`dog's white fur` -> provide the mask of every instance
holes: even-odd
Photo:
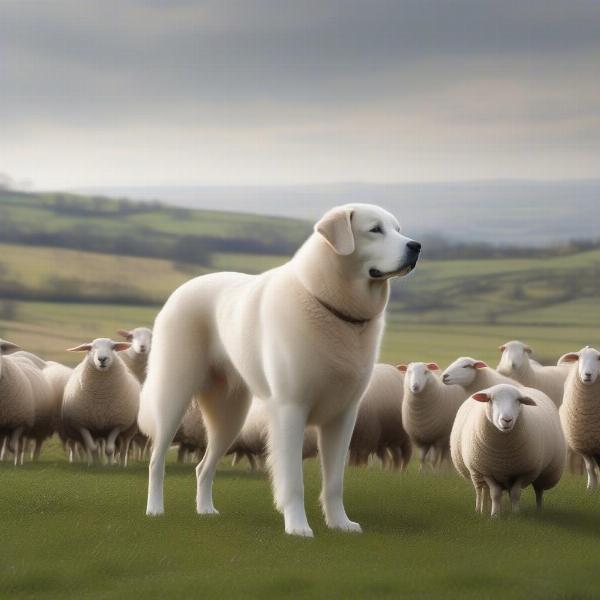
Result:
[[[236,273],[216,273],[196,278],[179,287],[168,300],[156,319],[146,382],[143,388],[139,419],[140,428],[153,438],[153,451],[149,469],[148,515],[162,515],[165,455],[192,395],[198,398],[207,427],[208,448],[197,469],[197,513],[216,513],[212,497],[212,484],[217,464],[241,430],[253,394],[265,402],[271,422],[270,461],[276,508],[283,513],[286,533],[312,537],[305,512],[302,467],[302,448],[305,424],[317,426],[323,477],[322,505],[328,527],[349,531],[360,531],[360,526],[348,518],[343,503],[343,471],[360,398],[368,384],[378,352],[384,324],[384,312],[389,293],[389,277],[407,274],[415,265],[419,253],[414,242],[400,233],[398,222],[391,214],[373,205],[355,204],[333,208],[315,226],[315,230],[289,263],[256,276]]]

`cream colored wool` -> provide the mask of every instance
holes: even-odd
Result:
[[[491,402],[483,403],[470,398],[465,401],[458,411],[450,438],[451,454],[455,467],[464,478],[471,480],[477,493],[477,510],[483,510],[483,504],[479,501],[480,495],[488,486],[488,478],[505,490],[509,490],[518,478],[521,489],[533,484],[540,509],[543,491],[554,487],[560,479],[564,468],[566,456],[566,446],[556,406],[544,393],[537,389],[511,386],[523,395],[535,400],[536,406],[523,406],[513,429],[509,433],[499,431],[491,421]]]
[[[136,352],[131,348],[119,354],[125,364],[136,377],[140,383],[144,383],[146,376],[147,365],[148,359],[148,354],[140,354]]]
[[[536,388],[540,390],[550,397],[558,408],[561,404],[563,398],[565,381],[569,373],[569,365],[543,366],[529,358],[529,352],[523,352],[520,364],[513,366],[510,361],[501,360],[496,370],[500,373],[515,380],[525,386]],[[513,341],[506,344],[518,344],[526,348],[530,348],[518,341]]]
[[[403,427],[402,412],[404,374],[392,365],[379,363],[374,366],[373,375],[360,403],[349,450],[349,464],[356,466],[366,466],[371,455],[378,455],[384,467],[404,470],[409,463],[412,453],[412,446],[408,435]]]
[[[431,452],[434,466],[449,456],[449,441],[451,429],[457,412],[465,397],[464,390],[460,386],[443,384],[439,377],[439,373],[431,372],[423,389],[418,392],[411,390],[408,375],[404,382],[404,396],[402,404],[402,419],[404,427],[414,445],[419,449],[421,468],[427,455]]]
[[[40,369],[44,369],[46,365],[46,361],[38,356],[34,354],[27,351],[22,350],[18,350],[10,355],[14,358],[24,358]]]
[[[193,399],[184,415],[183,419],[174,439],[174,443],[179,445],[178,462],[183,462],[187,453],[197,453],[199,460],[205,451],[207,443],[207,436],[203,418],[197,401]]]
[[[15,465],[19,463],[23,432],[33,426],[35,418],[35,408],[32,385],[26,374],[24,373],[18,360],[5,355],[0,351],[0,436],[5,446],[13,445],[9,448],[14,452]]]
[[[465,393],[465,397],[469,397],[473,394],[484,389],[500,384],[506,383],[504,384],[521,385],[513,379],[500,373],[489,367],[485,367],[475,370],[476,374],[475,378],[471,384],[467,386],[462,386]]]
[[[65,427],[69,436],[81,441],[80,429],[85,428],[95,437],[104,437],[117,427],[122,431],[120,437],[127,436],[135,428],[139,404],[140,385],[136,378],[132,375],[119,356],[115,355],[113,363],[110,368],[103,372],[98,371],[91,363],[87,355],[74,370],[65,387],[62,410],[62,416]]]

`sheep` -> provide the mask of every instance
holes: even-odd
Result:
[[[145,381],[147,368],[148,356],[151,349],[152,337],[152,330],[144,327],[139,327],[132,330],[127,330],[119,329],[118,334],[125,338],[129,342],[131,343],[131,347],[120,355],[121,358],[132,372],[137,378],[142,385]]]
[[[491,386],[503,383],[519,385],[516,381],[499,373],[488,366],[485,362],[469,357],[464,356],[457,359],[446,368],[442,375],[442,382],[447,385],[457,385],[463,388],[464,392],[464,399],[475,393]]]
[[[497,516],[501,510],[502,491],[508,491],[513,511],[519,512],[521,490],[531,484],[535,491],[537,509],[541,511],[544,491],[555,486],[561,478],[566,459],[566,443],[561,427],[557,408],[549,397],[539,390],[508,384],[498,384],[474,394],[460,406],[450,437],[451,455],[456,469],[465,478],[471,480],[476,492],[476,512],[484,512],[486,487],[492,499],[491,516]]]
[[[452,426],[457,410],[464,400],[465,396],[463,389],[456,385],[446,385],[439,379],[439,366],[435,363],[412,362],[407,366],[402,364],[399,369],[406,373],[404,384],[404,396],[402,404],[402,420],[404,427],[413,443],[419,449],[420,470],[424,468],[425,459],[428,453],[434,468],[449,456],[449,439]]]
[[[408,435],[403,426],[402,412],[404,373],[392,365],[379,363],[375,365],[370,382],[360,402],[355,425],[349,448],[349,464],[355,466],[366,466],[371,455],[375,454],[381,459],[382,466],[404,471],[409,463],[412,453],[412,446]]]
[[[45,367],[42,372],[50,386],[52,393],[55,420],[54,429],[58,434],[63,444],[69,451],[69,456],[70,462],[73,462],[75,449],[74,446],[74,440],[69,440],[64,430],[61,417],[62,405],[64,390],[67,383],[73,372],[73,369],[54,361],[47,361]]]
[[[186,453],[196,453],[199,461],[206,450],[207,440],[207,436],[203,418],[197,401],[192,401],[185,413],[180,426],[174,438],[174,443],[179,445],[177,462],[181,463],[185,461]]]
[[[105,452],[113,462],[117,445],[121,448],[121,456],[127,466],[128,445],[137,428],[136,422],[139,405],[140,384],[116,353],[130,348],[130,344],[126,342],[115,342],[107,338],[100,338],[67,350],[74,352],[87,352],[86,356],[74,370],[65,387],[62,408],[62,417],[67,435],[84,444],[88,458],[88,464],[92,464],[94,455],[99,449],[94,437],[105,439]]]
[[[44,359],[30,352],[23,350],[19,350],[12,353],[11,356],[14,358],[23,358],[27,360],[32,364],[40,369],[44,369],[47,363]]]
[[[569,446],[583,457],[588,478],[587,487],[591,490],[596,489],[598,484],[596,465],[600,463],[600,377],[600,352],[588,346],[577,352],[573,352],[563,355],[560,360],[562,364],[572,365],[566,381],[563,401],[559,411],[563,430]]]
[[[253,398],[245,423],[237,438],[229,449],[227,454],[233,454],[232,465],[237,464],[244,456],[248,460],[251,470],[255,471],[257,467],[264,468],[269,446],[269,418],[267,406],[263,401]],[[317,434],[315,428],[310,426],[305,429],[302,459],[312,458],[317,455]]]
[[[562,364],[555,366],[543,366],[530,358],[532,351],[531,347],[519,341],[511,341],[498,347],[502,353],[501,359],[497,367],[498,372],[517,381],[525,386],[537,388],[542,391],[551,398],[557,407],[561,404],[563,398],[565,381],[569,372],[569,366]]]
[[[18,350],[18,346],[8,341],[0,339],[0,436],[2,440],[1,458],[3,459],[8,447],[14,454],[14,466],[18,465],[24,449],[23,433],[34,425],[35,415],[35,408],[32,384],[27,376],[23,371],[21,361],[6,355],[12,351]]]

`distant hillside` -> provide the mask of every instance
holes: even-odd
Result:
[[[179,206],[301,218],[313,221],[329,207],[349,202],[368,202],[382,205],[398,216],[407,232],[414,236],[422,236],[432,232],[454,241],[466,242],[481,241],[493,244],[528,246],[552,245],[574,239],[597,239],[600,235],[600,180],[586,181],[546,182],[511,181],[421,184],[365,184],[355,183],[305,186],[221,187],[110,187],[90,191],[141,199],[157,199]]]
[[[0,242],[68,248],[111,254],[152,257],[202,264],[209,264],[212,253],[231,252],[271,255],[291,254],[310,233],[310,224],[301,220],[225,212],[195,210],[163,205],[157,202],[133,202],[129,200],[58,193],[25,193],[0,189]]]

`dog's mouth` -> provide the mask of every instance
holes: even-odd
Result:
[[[375,268],[370,268],[369,273],[370,277],[374,279],[387,279],[398,276],[401,277],[406,275],[410,273],[416,266],[418,260],[413,260],[415,261],[409,263],[402,266],[398,269],[393,271],[387,272],[383,272]]]

